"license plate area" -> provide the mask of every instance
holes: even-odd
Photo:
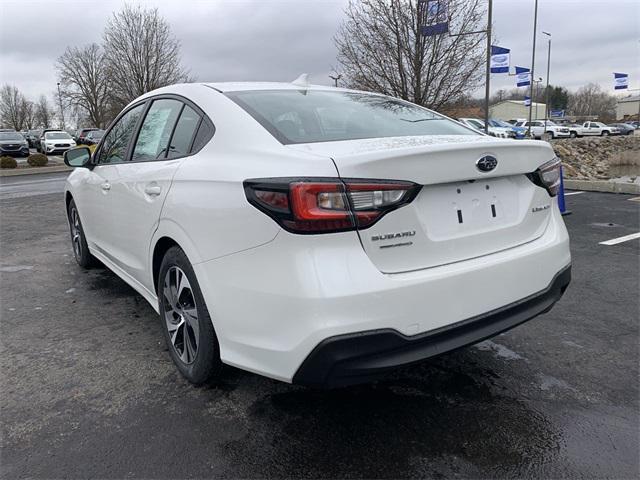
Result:
[[[428,237],[435,241],[488,232],[508,227],[517,223],[520,209],[519,193],[517,184],[508,178],[496,178],[428,186],[424,187],[418,199],[419,203],[418,208],[423,228]]]

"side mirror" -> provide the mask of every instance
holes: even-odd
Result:
[[[78,147],[65,151],[63,157],[65,164],[71,167],[79,167],[90,168],[91,157],[91,153],[89,147]]]

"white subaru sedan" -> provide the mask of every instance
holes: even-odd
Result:
[[[110,126],[92,156],[86,146],[67,151],[65,161],[76,168],[69,176],[64,194],[76,261],[85,268],[99,260],[142,295],[159,314],[171,357],[181,374],[196,385],[210,380],[227,364],[286,382],[322,387],[341,386],[375,379],[396,367],[408,365],[496,335],[551,309],[570,283],[569,238],[555,199],[560,183],[560,162],[547,142],[502,140],[483,135],[435,112],[395,98],[372,93],[295,83],[203,83],[170,86],[148,93],[131,103]]]

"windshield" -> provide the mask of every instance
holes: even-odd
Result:
[[[0,140],[19,141],[23,141],[24,139],[20,134],[11,132],[0,132]]]
[[[64,132],[49,132],[45,133],[45,138],[50,139],[71,139],[71,137],[68,133]]]
[[[104,131],[92,131],[87,134],[87,137],[94,138],[102,138],[103,134],[104,136]]]
[[[477,134],[434,112],[391,97],[363,93],[332,91],[296,90],[235,91],[225,94],[241,107],[283,144],[305,143],[402,136],[441,135],[475,135]]]

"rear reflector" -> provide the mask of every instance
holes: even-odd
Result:
[[[411,202],[422,187],[411,182],[346,179],[304,178],[300,179],[276,178],[274,179],[253,179],[244,182],[245,193],[250,203],[271,217],[287,230],[296,233],[326,233],[368,228],[389,212]]]

